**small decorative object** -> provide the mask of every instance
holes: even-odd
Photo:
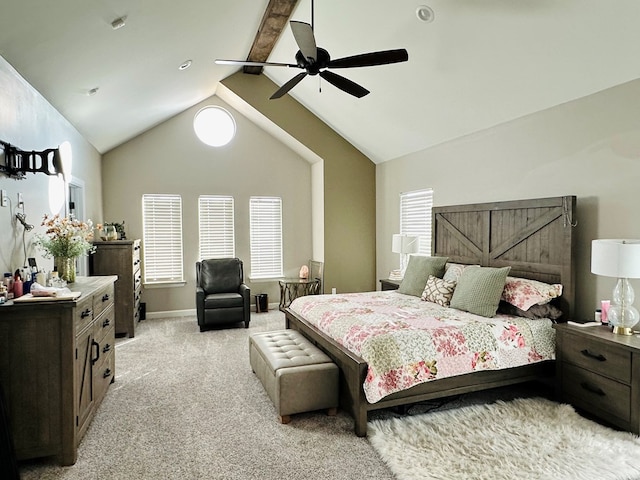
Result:
[[[96,228],[98,229],[100,238],[104,241],[126,240],[126,234],[124,228],[124,220],[120,223],[112,222],[101,224],[97,224]]]
[[[299,278],[302,279],[308,279],[309,274],[309,270],[307,265],[302,265],[301,269],[300,267]]]
[[[91,242],[93,238],[93,226],[91,220],[84,222],[75,219],[71,216],[63,217],[56,215],[52,217],[45,215],[41,225],[46,227],[46,234],[36,236],[36,243],[44,252],[45,257],[55,259],[55,264],[62,279],[69,283],[75,282],[76,266],[76,257],[93,253],[95,248]]]
[[[633,306],[634,292],[628,278],[640,278],[640,240],[614,239],[592,240],[591,265],[592,274],[618,278],[608,310],[606,311],[606,303],[603,302],[601,315],[603,324],[608,320],[609,324],[613,326],[613,333],[632,336],[634,327],[640,319],[640,315],[637,309]]]

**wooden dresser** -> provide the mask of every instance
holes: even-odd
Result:
[[[89,256],[89,269],[90,275],[117,275],[118,279],[115,285],[116,305],[116,335],[126,335],[134,338],[136,324],[140,318],[140,307],[142,284],[141,279],[140,240],[129,241],[125,240],[114,241],[95,242],[96,251]]]
[[[640,433],[640,339],[637,335],[627,336],[613,334],[607,326],[579,327],[568,324],[557,324],[556,357],[558,392],[561,399],[599,418],[608,423],[636,434]]]
[[[0,306],[0,377],[7,399],[9,418],[16,454],[18,460],[56,455],[62,466],[76,463],[78,445],[115,376],[114,295],[115,276],[81,277],[68,287],[83,294],[76,300],[41,301],[25,303],[9,302]]]

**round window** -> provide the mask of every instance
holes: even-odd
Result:
[[[198,138],[204,143],[210,146],[217,147],[226,145],[232,140],[235,134],[236,128],[235,120],[229,112],[223,108],[215,106],[207,106],[199,110],[196,114],[194,120],[194,130]]]

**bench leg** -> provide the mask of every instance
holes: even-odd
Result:
[[[286,424],[290,423],[291,419],[290,415],[282,415],[284,416],[279,416],[279,420],[281,424]]]

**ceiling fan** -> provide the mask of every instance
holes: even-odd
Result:
[[[304,69],[304,72],[299,73],[279,88],[269,99],[276,99],[282,97],[308,75],[317,75],[341,90],[358,98],[362,97],[370,93],[367,89],[341,75],[334,73],[328,69],[363,67],[382,65],[403,62],[408,60],[408,52],[404,49],[389,50],[366,53],[332,60],[327,50],[317,47],[314,33],[313,24],[314,9],[312,0],[311,5],[312,24],[298,21],[290,21],[290,26],[295,40],[299,48],[295,56],[296,64],[272,62],[258,62],[216,59],[215,64],[222,64],[244,66],[279,66]]]

